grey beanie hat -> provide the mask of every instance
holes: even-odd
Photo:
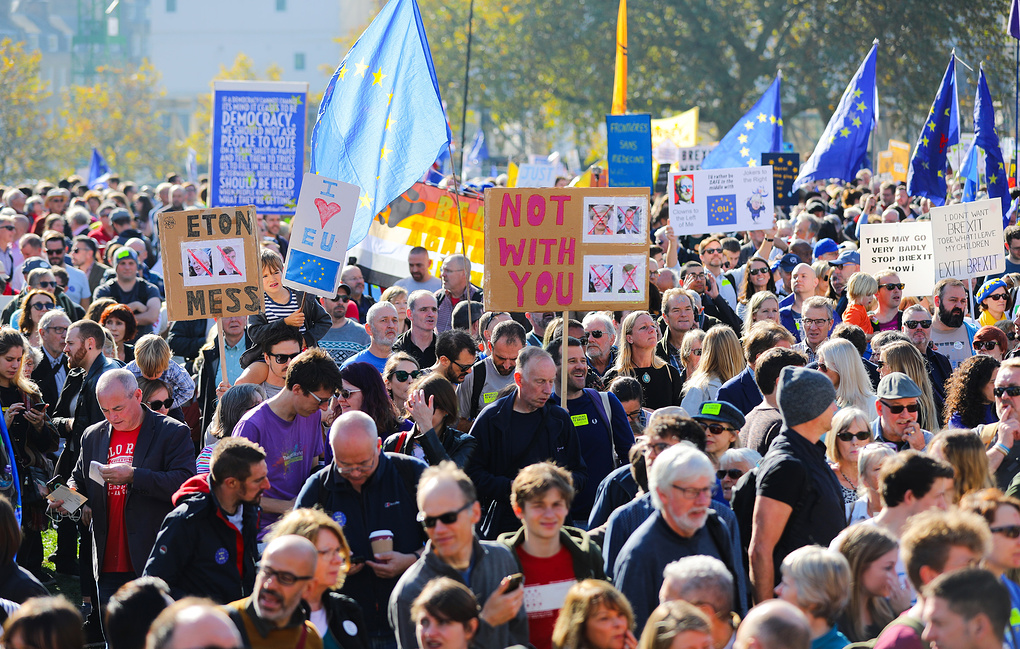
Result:
[[[777,401],[785,426],[791,428],[812,420],[819,416],[833,404],[836,398],[836,391],[830,379],[824,374],[816,370],[800,367],[789,366],[782,369],[778,382]]]

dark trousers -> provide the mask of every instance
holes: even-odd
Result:
[[[42,568],[43,554],[43,545],[41,536],[41,532],[29,529],[22,525],[22,531],[23,535],[22,542],[18,551],[17,561],[19,565],[34,574],[39,574]]]

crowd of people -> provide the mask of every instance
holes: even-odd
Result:
[[[863,273],[855,238],[862,223],[925,219],[930,205],[864,170],[852,182],[811,186],[765,230],[678,238],[669,225],[666,197],[652,197],[647,309],[614,312],[510,313],[487,310],[468,257],[410,249],[407,276],[389,287],[369,285],[370,272],[350,260],[335,295],[317,299],[282,285],[290,229],[276,214],[258,217],[264,312],[250,317],[168,322],[158,232],[161,214],[201,207],[207,190],[172,175],[154,189],[113,178],[104,190],[88,190],[79,179],[0,189],[0,273],[7,301],[0,330],[0,608],[4,648],[73,649],[104,642],[113,649],[409,649],[533,647],[539,649],[841,649],[849,645],[881,648],[1020,649],[1020,353],[1017,338],[1020,226],[1004,230],[1005,273],[992,277],[941,280],[930,295],[912,295],[893,269]],[[50,595],[55,572],[78,577],[81,602]],[[56,551],[45,557],[43,534],[55,529]]]

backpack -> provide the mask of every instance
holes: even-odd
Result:
[[[476,362],[472,367],[473,378],[471,399],[470,404],[470,416],[467,418],[473,421],[479,413],[481,408],[479,407],[478,403],[483,391],[486,375],[485,358]]]

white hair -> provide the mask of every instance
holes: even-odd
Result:
[[[596,323],[601,324],[608,334],[613,337],[614,343],[617,337],[617,333],[614,321],[607,315],[603,312],[599,311],[594,311],[588,313],[582,320],[583,327],[587,328],[589,324]]]
[[[663,451],[656,459],[649,472],[648,478],[650,495],[657,510],[663,510],[663,504],[658,492],[660,488],[667,488],[674,483],[685,483],[700,478],[707,478],[714,484],[716,477],[716,471],[713,464],[706,454],[699,450],[691,443],[683,441]]]
[[[680,599],[693,603],[694,600],[707,600],[717,612],[718,616],[728,616],[733,608],[733,577],[726,565],[717,558],[705,555],[691,555],[667,564],[663,572],[663,583],[672,583]]]

